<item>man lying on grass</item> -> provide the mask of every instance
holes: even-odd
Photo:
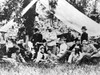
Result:
[[[83,39],[82,46],[82,52],[80,54],[79,58],[77,59],[77,63],[81,61],[83,58],[84,57],[90,57],[90,59],[93,55],[94,54],[98,52],[97,50],[92,43],[88,43],[88,41],[84,40]]]

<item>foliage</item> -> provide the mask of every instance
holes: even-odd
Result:
[[[22,17],[21,15],[21,11],[29,4],[31,0],[6,0],[6,1],[3,8],[2,9],[1,13],[0,14],[1,22],[5,20],[7,20],[9,23],[9,19],[10,21],[13,17],[14,18],[14,22],[16,22],[18,26],[20,25],[24,25],[27,31],[27,34],[31,32],[29,31],[33,31],[31,30],[34,25],[35,14],[36,16],[37,14],[35,12],[35,7],[34,7],[36,4]]]
[[[70,3],[80,11],[95,21],[99,23],[100,23],[100,12],[99,11],[100,7],[98,6],[99,4],[97,3],[100,3],[100,1],[98,0],[66,0]]]
[[[0,14],[1,20],[2,21],[3,20],[7,20],[8,21],[12,18],[16,16],[18,16],[18,15],[21,10],[22,6],[23,2],[22,4],[23,0],[10,0],[6,1],[6,3],[4,5],[4,7],[2,11],[0,12],[4,14]],[[17,14],[16,15],[16,13],[17,13]]]

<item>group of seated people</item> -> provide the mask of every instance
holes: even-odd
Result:
[[[24,63],[27,63],[29,61],[34,61],[35,63],[44,62],[49,62],[56,63],[61,61],[65,62],[65,61],[69,63],[80,63],[83,58],[86,57],[91,58],[96,57],[100,57],[100,53],[99,49],[96,48],[93,44],[94,43],[92,43],[86,39],[83,38],[83,40],[79,39],[78,37],[76,38],[75,39],[71,33],[71,30],[67,31],[69,32],[65,34],[60,36],[56,36],[56,35],[51,29],[47,29],[46,33],[44,37],[42,36],[44,35],[40,34],[39,30],[36,28],[32,38],[26,43],[23,39],[17,41],[17,40],[8,39],[6,45],[7,56],[10,58],[13,58]],[[86,33],[85,35],[87,36]],[[84,27],[83,28],[84,30]]]

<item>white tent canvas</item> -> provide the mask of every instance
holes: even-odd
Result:
[[[59,19],[65,24],[71,27],[80,32],[81,32],[81,28],[82,26],[86,26],[88,30],[87,32],[89,33],[89,36],[93,36],[100,35],[100,24],[97,23],[89,18],[85,15],[79,11],[74,7],[66,1],[64,0],[58,0],[58,2],[55,12],[55,16]],[[40,0],[43,5],[48,9],[49,9],[48,0]]]

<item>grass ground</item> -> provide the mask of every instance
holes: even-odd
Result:
[[[0,75],[100,75],[100,64],[94,65],[87,65],[85,64],[80,66],[80,65],[71,64],[71,65],[65,64],[61,64],[54,66],[56,67],[50,66],[50,64],[45,65],[47,64],[42,65],[44,64],[34,65],[22,65],[20,64],[19,66],[15,67],[12,65],[8,63],[1,63],[0,66]]]

